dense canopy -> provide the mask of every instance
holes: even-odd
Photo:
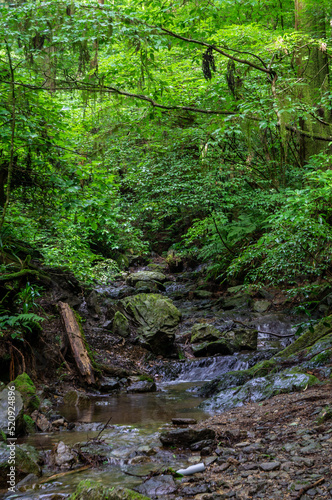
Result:
[[[69,266],[81,280],[93,279],[100,260],[113,259],[113,267],[121,266],[129,254],[169,250],[208,261],[211,274],[219,280],[239,279],[248,283],[268,282],[311,287],[317,278],[329,279],[331,251],[331,181],[332,104],[329,71],[331,64],[331,5],[329,1],[293,0],[147,0],[16,1],[0,3],[0,66],[1,118],[0,191],[2,248],[15,256],[17,241],[29,243],[41,253],[46,263]],[[12,262],[3,258],[3,273],[9,273]]]

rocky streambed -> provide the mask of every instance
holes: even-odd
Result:
[[[135,493],[117,489],[123,486],[133,488],[149,498],[165,497],[172,498],[331,498],[330,471],[327,461],[331,448],[330,378],[331,374],[332,322],[327,319],[293,343],[294,325],[302,319],[280,308],[279,298],[265,290],[252,292],[236,286],[221,294],[202,279],[200,272],[165,274],[165,263],[159,262],[133,273],[123,274],[111,283],[96,287],[84,301],[76,304],[87,341],[93,351],[98,373],[98,385],[87,390],[64,371],[62,381],[47,389],[40,387],[36,394],[23,392],[21,408],[30,421],[30,436],[22,439],[17,449],[22,455],[19,490],[7,498],[69,498],[83,477],[90,481],[79,487],[74,498],[130,498]],[[182,478],[176,478],[175,470],[203,462],[204,471]],[[195,418],[200,424],[188,426],[189,420],[171,423],[174,418],[182,419]],[[5,464],[8,450],[1,444],[0,457]]]

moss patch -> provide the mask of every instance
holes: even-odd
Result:
[[[149,500],[149,497],[144,496],[132,490],[125,488],[117,487],[111,488],[107,488],[100,484],[87,480],[85,480],[79,483],[75,491],[69,498],[69,500]]]
[[[287,347],[283,351],[279,353],[279,356],[285,358],[290,356],[313,345],[321,338],[326,336],[332,332],[332,315],[322,320],[314,327],[313,331],[308,330],[302,335],[293,343]]]
[[[35,424],[31,417],[30,416],[25,414],[24,416],[23,414],[23,419],[25,430],[28,434],[34,433],[35,431]]]
[[[36,393],[36,389],[31,379],[27,373],[23,373],[17,377],[13,382],[17,391],[22,395],[25,410],[31,411],[31,412],[39,408],[40,401]]]

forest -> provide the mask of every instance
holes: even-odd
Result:
[[[151,393],[161,380],[197,381],[180,366],[209,358],[212,364],[198,379],[209,383],[196,392],[204,399],[217,394],[218,403],[197,402],[210,415],[239,406],[230,387],[245,389],[258,376],[269,381],[263,396],[242,396],[248,404],[292,391],[317,390],[322,404],[317,425],[327,425],[321,434],[330,437],[332,411],[327,391],[331,389],[332,315],[332,111],[331,75],[332,9],[331,0],[1,0],[0,5],[0,359],[0,441],[5,439],[2,395],[12,387],[23,394],[22,407],[15,416],[18,438],[41,432],[67,431],[77,419],[57,409],[58,402],[79,408],[86,394]],[[318,499],[330,498],[332,479],[326,471],[309,478],[293,491],[258,489],[252,493],[242,485],[238,492],[236,484],[216,495],[214,487],[196,492],[227,498],[234,491],[234,498],[306,498],[307,482]],[[65,451],[75,457],[61,463],[59,449],[46,464],[54,472],[105,464],[104,451],[91,451],[90,442],[83,448]],[[100,491],[100,498],[176,498],[193,498],[194,493],[169,489],[168,478],[159,497],[151,487],[113,497],[109,490]],[[237,364],[213,372],[216,358],[239,355]],[[70,499],[90,499],[87,485],[76,488],[78,481],[71,483]],[[273,374],[292,378],[292,389],[274,385]],[[160,435],[163,446],[186,447],[186,443]],[[12,498],[46,498],[41,493],[21,495]],[[194,440],[223,441],[220,434]],[[17,482],[28,474],[18,465]],[[112,424],[136,424],[114,417]],[[241,444],[247,437],[226,438]],[[185,418],[179,407],[171,415]],[[173,472],[164,474],[178,486]],[[0,470],[4,452],[0,442]],[[101,444],[99,433],[91,442]],[[68,390],[74,399],[65,400]]]

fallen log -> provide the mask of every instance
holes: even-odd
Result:
[[[58,304],[64,329],[68,338],[72,353],[77,367],[84,380],[89,384],[95,384],[94,370],[89,355],[85,346],[80,327],[73,311],[67,303],[59,302]]]

